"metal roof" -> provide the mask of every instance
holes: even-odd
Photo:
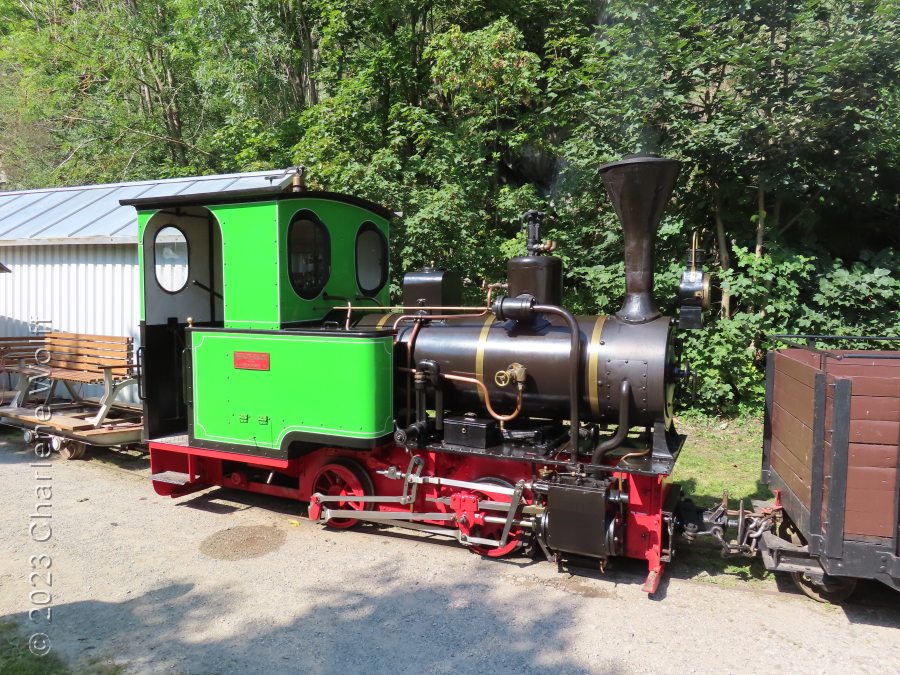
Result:
[[[137,242],[137,213],[134,207],[121,205],[119,201],[193,194],[223,194],[282,189],[291,182],[294,169],[278,170],[73,187],[50,188],[8,192],[0,192],[0,246],[55,244],[132,244]]]

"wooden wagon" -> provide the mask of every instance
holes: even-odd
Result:
[[[900,481],[898,477],[898,454],[900,450],[900,351],[820,349],[792,342],[792,348],[779,349],[768,354],[762,480],[774,490],[779,490],[786,517],[781,532],[766,534],[761,547],[768,568],[792,573],[796,582],[807,594],[822,600],[839,601],[850,595],[858,578],[876,579],[900,591]]]

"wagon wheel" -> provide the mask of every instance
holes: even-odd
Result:
[[[370,478],[362,466],[355,460],[343,458],[338,458],[321,467],[316,476],[313,483],[313,492],[332,497],[347,497],[371,495],[374,489]],[[365,503],[360,501],[343,500],[334,502],[327,502],[326,506],[330,508],[361,511],[365,510]],[[324,523],[332,528],[345,529],[350,528],[358,524],[359,520],[352,518],[332,518]]]
[[[857,583],[857,579],[848,577],[836,577],[825,574],[821,582],[816,581],[803,572],[792,572],[791,576],[794,583],[800,591],[810,598],[820,603],[840,604],[847,600],[855,590]],[[804,539],[792,521],[784,519],[779,527],[778,533],[780,537],[793,543],[799,545],[805,544]]]
[[[834,604],[840,604],[846,601],[853,593],[857,584],[857,579],[848,577],[837,577],[825,575],[821,583],[814,581],[802,572],[792,572],[791,576],[796,586],[808,597],[818,602]]]
[[[520,546],[521,542],[519,533],[514,528],[509,531],[506,544],[501,547],[497,547],[479,544],[473,544],[469,547],[471,551],[480,555],[493,558],[499,558],[510,554]],[[471,531],[472,535],[477,537],[500,540],[504,525],[496,523],[487,523],[483,526],[472,526]],[[475,480],[474,482],[489,485],[493,485],[510,489],[515,488],[512,484],[504,479],[496,477],[487,476]],[[480,491],[476,491],[480,499],[495,500],[496,498]]]
[[[67,460],[81,459],[85,456],[87,449],[86,443],[72,440],[64,440],[60,446],[59,451],[60,456]]]

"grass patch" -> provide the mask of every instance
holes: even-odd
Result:
[[[731,508],[737,508],[739,499],[744,499],[746,508],[752,508],[751,500],[770,500],[773,496],[767,487],[760,481],[763,424],[761,418],[748,416],[728,420],[700,417],[692,417],[677,420],[678,431],[687,435],[687,440],[676,465],[672,479],[681,486],[683,493],[702,508],[710,508],[721,501],[723,491],[728,491]],[[754,559],[740,558],[722,559],[718,548],[712,548],[709,541],[692,545],[681,539],[677,545],[676,568],[672,571],[679,577],[723,585],[752,583],[769,586],[774,584],[773,574],[767,571],[758,556]]]
[[[7,621],[0,621],[0,671],[6,675],[67,675],[72,672],[52,651],[44,656],[36,656],[29,651],[26,639],[21,633],[15,624]]]
[[[124,672],[122,666],[106,664],[100,657],[89,661],[87,666],[73,670],[53,651],[43,656],[36,656],[29,651],[26,638],[15,623],[0,620],[0,672],[4,675],[119,675]]]
[[[748,500],[767,500],[772,498],[771,491],[760,481],[763,424],[761,418],[747,416],[730,420],[696,417],[678,420],[678,432],[687,434],[687,439],[673,473],[673,480],[681,485],[683,493],[698,505],[707,508],[721,501],[723,491],[727,489],[736,509],[738,500],[744,499],[747,507],[751,506]]]

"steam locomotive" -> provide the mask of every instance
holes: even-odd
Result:
[[[738,514],[742,532],[737,544],[726,544],[720,533],[735,519],[725,505],[706,513],[679,506],[680,490],[668,481],[685,440],[672,423],[675,384],[692,376],[681,360],[679,333],[699,327],[709,302],[709,279],[696,248],[691,249],[678,291],[681,305],[678,319],[662,316],[653,299],[654,237],[680,168],[677,162],[655,156],[634,156],[603,166],[600,172],[623,228],[626,293],[622,309],[610,316],[574,316],[562,305],[562,263],[541,233],[541,213],[527,212],[527,255],[508,261],[508,280],[490,290],[484,306],[462,305],[459,278],[447,271],[424,269],[404,276],[401,306],[390,306],[387,286],[390,213],[376,204],[345,195],[307,190],[298,172],[291,190],[143,198],[127,201],[138,209],[142,289],[140,393],[156,493],[176,497],[215,485],[309,502],[309,518],[332,528],[347,528],[365,520],[449,537],[487,557],[529,552],[560,562],[572,557],[594,559],[601,569],[615,555],[647,561],[646,592],[653,593],[672,554],[675,529],[716,536],[733,551],[753,547],[753,535],[772,527],[772,512]]]

